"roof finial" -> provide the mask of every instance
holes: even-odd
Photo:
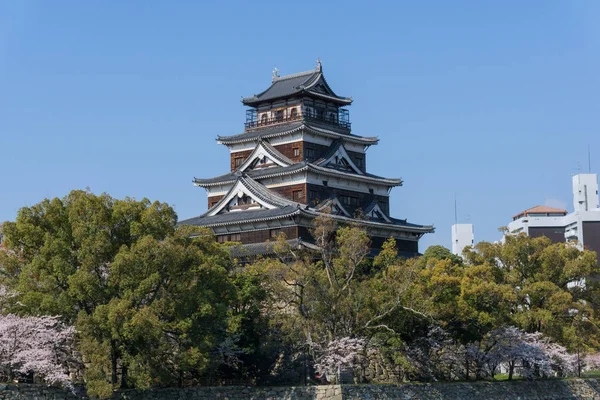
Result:
[[[278,73],[278,69],[276,67],[273,70],[272,75],[272,79],[273,83],[279,76]]]
[[[321,72],[322,70],[322,63],[320,58],[317,58],[316,63],[317,61],[317,71]]]

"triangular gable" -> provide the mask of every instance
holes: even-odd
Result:
[[[318,79],[306,86],[305,89],[311,92],[322,94],[331,97],[338,98],[339,96],[335,94],[335,93],[328,84],[324,77],[324,75],[320,72]]]
[[[389,223],[392,223],[391,219],[387,216],[376,202],[374,202],[368,206],[364,212],[364,215],[371,218],[378,219],[382,219]]]
[[[342,215],[347,217],[351,217],[351,215],[343,206],[337,197],[333,197],[318,205],[319,206],[315,210],[320,211],[329,210],[331,214],[336,215]]]
[[[240,178],[237,181],[228,192],[217,204],[207,211],[206,216],[213,216],[218,214],[225,210],[229,206],[238,199],[250,199],[251,203],[248,204],[250,208],[254,209],[259,208],[273,209],[278,207],[278,205],[267,201],[254,194],[252,190],[249,188],[244,179]],[[253,207],[254,203],[257,206]]]
[[[279,166],[289,166],[293,164],[293,162],[283,155],[267,142],[260,141],[251,154],[240,166],[237,170],[243,172],[249,169],[253,169],[258,163],[268,163],[269,161]]]
[[[349,169],[360,175],[364,175],[364,172],[359,168],[356,165],[351,159],[348,154],[345,148],[342,144],[339,144],[334,152],[326,159],[320,161],[317,165],[325,167],[331,167],[339,169]]]

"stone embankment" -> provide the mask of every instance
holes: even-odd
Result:
[[[238,400],[246,399],[253,400],[337,400],[388,399],[411,400],[462,400],[469,399],[502,400],[600,400],[600,382],[595,379],[573,379],[566,380],[515,381],[511,382],[479,382],[385,385],[338,385],[299,387],[203,387],[180,389],[161,389],[146,391],[129,390],[116,392],[112,400]],[[64,400],[87,399],[83,393],[75,393],[57,388],[40,385],[0,385],[0,399],[13,400],[33,399],[38,400]]]

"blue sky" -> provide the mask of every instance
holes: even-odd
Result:
[[[90,187],[94,192],[160,200],[173,204],[181,219],[198,215],[206,209],[206,192],[191,185],[193,176],[208,177],[228,171],[228,150],[215,142],[215,136],[241,133],[246,113],[239,99],[267,88],[274,66],[283,74],[312,69],[320,56],[328,82],[338,94],[353,97],[350,114],[354,134],[379,136],[381,142],[366,153],[370,172],[404,179],[405,185],[392,191],[391,208],[393,216],[436,226],[436,233],[423,238],[421,250],[432,244],[450,245],[450,226],[454,220],[454,197],[457,193],[459,221],[475,223],[476,240],[498,240],[497,228],[507,224],[514,213],[537,204],[562,205],[572,210],[570,176],[578,171],[587,172],[587,145],[591,147],[593,172],[600,171],[600,1],[506,1],[500,2],[456,1],[390,2],[316,1],[294,2],[160,2],[0,1],[0,163],[3,177],[0,193],[0,220],[12,220],[20,207],[34,204],[46,197],[65,196],[71,189]]]

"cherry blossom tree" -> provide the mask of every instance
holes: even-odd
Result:
[[[75,331],[73,327],[62,324],[57,317],[44,316],[40,317],[22,317],[10,314],[8,315],[0,315],[0,368],[6,380],[13,380],[16,374],[27,374],[32,372],[47,383],[71,386],[65,363],[70,358],[72,353],[71,344]]]
[[[600,352],[593,354],[589,354],[585,359],[585,369],[588,370],[596,370],[600,369]]]
[[[497,329],[489,333],[478,346],[471,344],[469,348],[478,350],[478,365],[487,365],[487,373],[493,377],[499,365],[504,364],[508,369],[508,379],[511,380],[515,371],[518,370],[522,376],[529,379],[559,375],[564,376],[573,375],[576,371],[577,360],[576,355],[568,353],[566,348],[554,342],[540,332],[528,333],[512,326]]]
[[[318,355],[317,360],[314,366],[316,372],[320,375],[325,377],[330,382],[334,382],[338,380],[340,375],[343,371],[352,370],[356,366],[357,356],[365,348],[367,341],[361,338],[354,338],[344,337],[330,342],[323,348],[313,344],[313,348]]]

